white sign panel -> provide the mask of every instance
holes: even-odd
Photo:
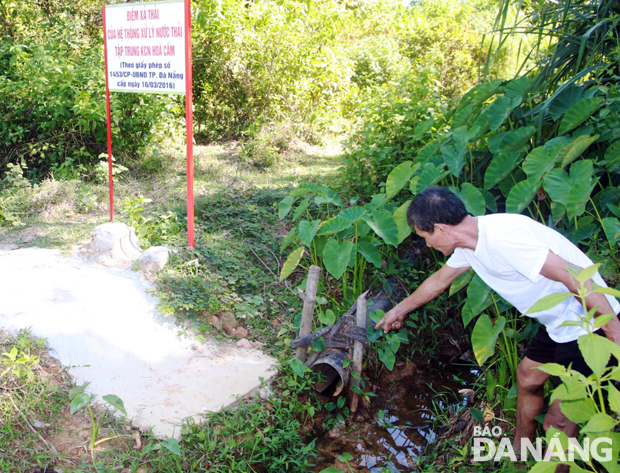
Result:
[[[167,2],[136,3],[109,5],[105,6],[105,23],[106,53],[109,90],[119,92],[140,92],[184,94],[186,90],[185,69],[185,42],[186,38],[185,23],[185,9],[183,0]]]

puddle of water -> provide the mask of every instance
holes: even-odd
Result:
[[[317,472],[329,466],[336,466],[333,459],[346,451],[355,458],[348,463],[356,471],[369,471],[373,473],[406,471],[410,471],[428,444],[432,444],[437,439],[438,433],[432,430],[433,413],[451,408],[457,410],[465,405],[466,401],[456,393],[469,384],[460,377],[470,378],[469,373],[429,370],[423,371],[417,370],[400,378],[398,373],[391,374],[388,387],[381,379],[378,384],[380,388],[379,397],[372,400],[372,421],[349,421],[344,429],[347,433],[339,434],[335,439],[328,435],[318,439],[317,446],[320,452]]]

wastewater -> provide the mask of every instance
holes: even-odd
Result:
[[[443,433],[443,426],[447,424],[454,413],[465,407],[468,399],[458,391],[471,388],[476,376],[467,367],[451,365],[437,366],[409,363],[398,364],[391,373],[385,369],[374,382],[368,386],[377,395],[370,398],[370,402],[364,402],[357,414],[334,426],[317,440],[318,459],[315,471],[319,472],[330,466],[341,470],[377,473],[413,471],[416,463]]]

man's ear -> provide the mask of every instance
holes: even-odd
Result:
[[[440,233],[444,235],[447,234],[447,227],[449,227],[445,224],[439,223],[435,224],[434,223],[434,227],[435,231],[439,231]]]

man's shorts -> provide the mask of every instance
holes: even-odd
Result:
[[[538,330],[527,350],[525,356],[534,361],[541,363],[556,363],[566,367],[572,365],[572,370],[576,370],[586,377],[593,373],[585,361],[579,349],[577,341],[562,343],[557,343],[550,338],[544,325],[540,325]],[[594,332],[597,335],[605,337],[604,330],[600,329]],[[558,385],[559,379],[554,379],[554,384]]]

